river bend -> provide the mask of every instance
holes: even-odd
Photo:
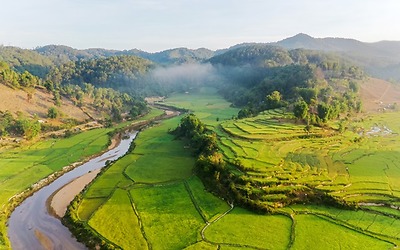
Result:
[[[87,249],[84,245],[76,240],[71,234],[69,230],[62,224],[60,220],[51,215],[48,210],[46,203],[50,196],[59,189],[73,180],[91,171],[104,167],[107,160],[115,160],[124,155],[129,149],[131,143],[136,136],[137,132],[129,134],[129,138],[123,139],[118,146],[106,152],[99,156],[92,159],[71,171],[66,173],[47,186],[44,187],[28,198],[17,207],[11,215],[8,221],[8,235],[11,242],[12,249],[20,250],[31,249]]]

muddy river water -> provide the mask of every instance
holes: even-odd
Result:
[[[69,249],[87,249],[84,245],[80,243],[73,237],[68,229],[62,225],[60,220],[50,214],[46,203],[50,196],[62,187],[69,183],[73,180],[91,171],[104,167],[107,160],[115,160],[124,155],[128,150],[137,133],[130,133],[128,138],[122,139],[119,145],[97,157],[94,158],[71,171],[63,175],[49,185],[41,189],[28,198],[17,207],[12,214],[8,222],[8,235],[11,242],[12,249]]]

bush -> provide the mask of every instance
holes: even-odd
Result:
[[[53,119],[57,118],[59,114],[58,110],[54,107],[50,107],[48,110],[47,117],[51,119]]]

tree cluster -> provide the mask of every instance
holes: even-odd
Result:
[[[302,120],[311,119],[311,123],[322,123],[328,120],[337,118],[341,114],[361,111],[361,103],[358,94],[359,87],[356,81],[364,77],[363,71],[359,68],[333,54],[298,49],[289,51],[282,48],[261,44],[254,45],[244,45],[220,55],[214,57],[210,60],[227,79],[225,86],[220,91],[222,95],[236,106],[242,108],[238,114],[239,118],[253,116],[264,110],[282,107],[288,107],[296,113],[296,117]]]
[[[113,56],[111,57],[88,60],[71,61],[58,67],[52,69],[47,76],[48,79],[55,83],[59,83],[62,85],[66,85],[70,84],[82,86],[85,83],[89,83],[97,87],[118,88],[127,88],[132,86],[136,87],[140,85],[139,79],[153,67],[153,62],[134,56]]]
[[[207,129],[205,125],[193,114],[189,114],[181,119],[180,123],[176,129],[170,132],[178,138],[182,138],[186,139],[190,146],[190,147],[196,155],[211,155],[215,153],[218,149],[216,138],[216,134]]]
[[[4,62],[0,62],[0,83],[12,88],[24,88],[22,89],[32,88],[36,86],[37,85],[41,84],[41,80],[27,71],[22,72],[24,73],[19,73],[10,68],[8,64]]]
[[[19,115],[18,118],[14,118],[12,114],[8,111],[4,112],[0,112],[0,137],[4,137],[10,135],[20,137],[24,137],[29,140],[35,137],[40,133],[41,129],[41,125],[37,118],[29,119],[23,116],[24,115]]]

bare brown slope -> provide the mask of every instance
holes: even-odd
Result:
[[[370,78],[361,83],[360,91],[364,109],[367,112],[375,112],[383,110],[388,108],[395,103],[400,104],[400,85],[391,83],[380,79]]]
[[[34,116],[35,114],[39,117],[45,119],[49,108],[54,106],[53,96],[44,90],[40,89],[36,89],[31,100],[28,100],[28,93],[22,90],[10,88],[0,83],[0,111],[10,111],[14,116],[17,112],[21,112],[28,116]],[[80,109],[76,106],[69,100],[65,98],[62,98],[62,105],[56,108],[65,116],[76,119],[80,121],[86,120],[90,118]],[[88,111],[92,117],[98,118],[99,114],[92,109],[85,107],[83,108]]]

